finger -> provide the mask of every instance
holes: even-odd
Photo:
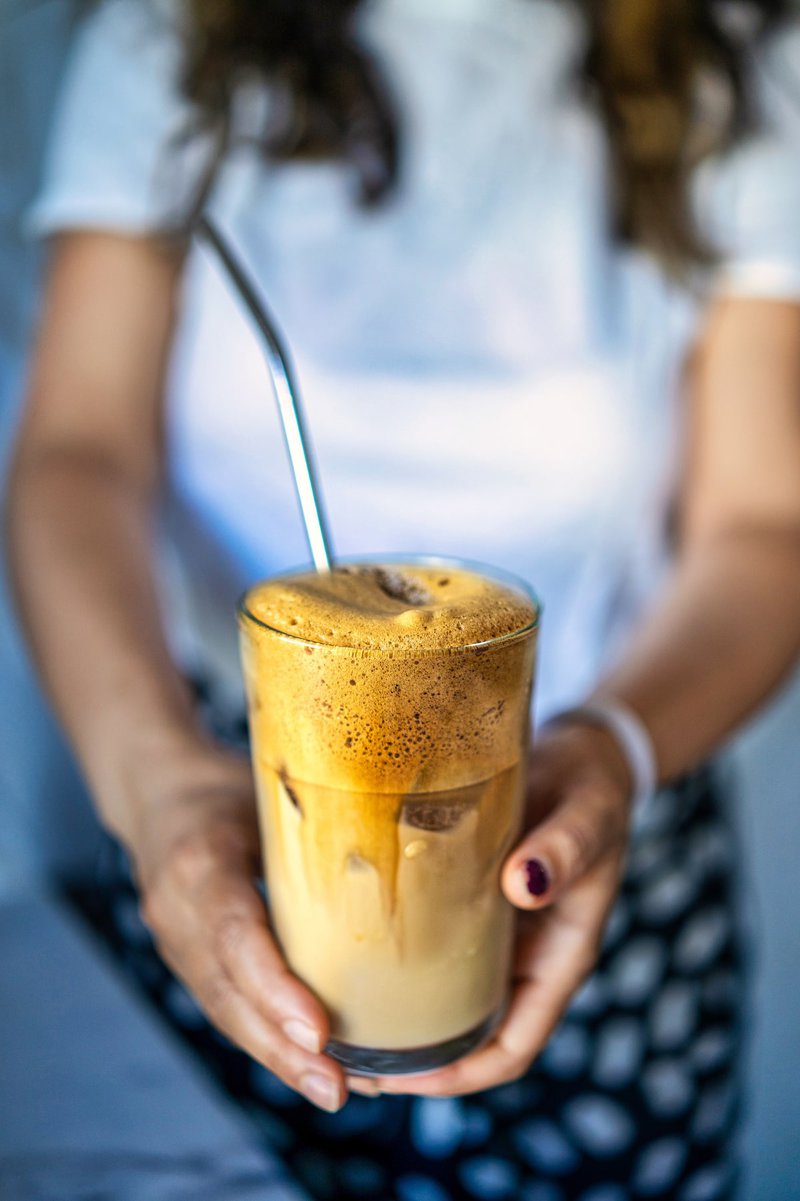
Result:
[[[289,970],[269,930],[265,907],[255,888],[235,872],[220,872],[208,878],[202,896],[198,898],[198,908],[201,919],[206,915],[211,947],[214,956],[242,994],[260,1014],[280,1028],[289,1039],[307,1051],[319,1054],[327,1042],[330,1031],[328,1015],[319,1000]]]
[[[329,1022],[323,1006],[303,984],[289,972],[269,932],[264,905],[245,870],[228,864],[207,870],[188,892],[184,881],[168,876],[165,885],[148,898],[148,922],[156,935],[160,952],[191,987],[198,978],[198,962],[213,964],[221,976],[230,980],[261,1018],[280,1028],[284,1035],[304,1050],[319,1054],[329,1038]]]
[[[302,1049],[281,1030],[268,1021],[238,990],[235,984],[207,955],[200,965],[195,960],[190,973],[182,972],[180,962],[173,965],[197,998],[199,1004],[212,1023],[234,1043],[275,1074],[290,1087],[304,1095],[317,1106],[331,1112],[338,1110],[347,1098],[343,1071],[332,1059]]]
[[[565,893],[616,843],[624,839],[624,813],[610,801],[604,791],[593,785],[582,785],[571,789],[568,795],[543,822],[530,831],[509,856],[504,866],[501,879],[503,890],[510,901],[519,908],[530,909],[549,904]]]
[[[508,1010],[500,1027],[490,1043],[463,1059],[431,1073],[406,1077],[380,1077],[377,1082],[381,1091],[387,1093],[407,1093],[424,1096],[454,1096],[484,1090],[519,1078],[542,1050],[562,1016],[573,994],[589,973],[596,960],[605,919],[615,894],[617,872],[613,864],[605,864],[575,887],[567,916],[558,909],[541,914],[537,932],[516,962],[520,977],[515,983]]]
[[[357,1076],[346,1076],[346,1083],[350,1092],[354,1092],[367,1097],[376,1097],[380,1095],[380,1089],[376,1079],[371,1077]]]
[[[527,1069],[543,1046],[551,1030],[551,1011],[563,1001],[564,993],[552,980],[547,987],[541,979],[534,979],[517,985],[502,1025],[490,1043],[464,1058],[433,1072],[406,1077],[396,1076],[378,1078],[378,1086],[383,1093],[408,1093],[424,1096],[456,1096],[484,1090],[519,1078]]]

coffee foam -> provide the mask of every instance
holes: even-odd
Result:
[[[269,580],[249,591],[244,607],[262,626],[244,617],[243,657],[256,751],[268,765],[294,779],[368,791],[415,792],[461,787],[491,776],[516,762],[527,719],[528,691],[520,685],[529,670],[534,640],[523,633],[536,621],[536,605],[522,592],[465,568],[433,566],[346,566],[328,574],[306,573]]]
[[[403,653],[454,648],[489,641],[527,628],[536,618],[536,608],[530,598],[521,591],[462,567],[421,565],[343,565],[328,573],[309,573],[280,577],[256,586],[247,596],[247,608],[254,617],[272,629],[316,644]]]

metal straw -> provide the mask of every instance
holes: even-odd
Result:
[[[263,344],[277,402],[312,560],[317,571],[325,572],[330,570],[332,558],[320,492],[316,479],[310,444],[305,433],[299,391],[288,352],[269,309],[257,293],[253,284],[228,243],[208,217],[198,219],[196,231],[214,250],[262,336]]]

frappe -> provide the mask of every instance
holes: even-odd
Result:
[[[500,892],[499,869],[520,828],[537,617],[534,597],[516,580],[446,561],[340,565],[330,572],[280,576],[251,588],[240,605],[240,626],[268,900],[274,930],[290,968],[318,995],[331,1016],[330,1052],[355,1072],[425,1071],[465,1053],[485,1038],[502,1012],[508,988],[514,913]]]

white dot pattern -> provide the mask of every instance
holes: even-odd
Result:
[[[663,1195],[666,1190],[673,1187],[686,1159],[687,1152],[683,1141],[677,1137],[660,1139],[647,1147],[640,1154],[632,1184],[636,1192],[643,1197]]]
[[[579,1157],[578,1151],[556,1124],[545,1119],[533,1119],[518,1126],[514,1134],[514,1141],[519,1152],[530,1165],[539,1170],[549,1172],[557,1176],[568,1172],[578,1163]]]
[[[630,1016],[611,1018],[598,1032],[597,1045],[592,1075],[596,1083],[608,1088],[617,1089],[632,1082],[637,1074],[644,1054],[646,1034],[640,1021]]]
[[[679,1060],[673,1059],[656,1060],[646,1068],[642,1075],[642,1087],[651,1109],[658,1115],[671,1116],[684,1112],[690,1104],[693,1096],[693,1082],[690,1072]]]
[[[564,1023],[553,1035],[543,1054],[543,1061],[548,1071],[560,1079],[572,1079],[585,1071],[591,1052],[589,1035],[586,1030],[574,1023]]]
[[[613,1156],[632,1144],[635,1132],[634,1120],[618,1103],[600,1095],[589,1094],[578,1098],[568,1104],[564,1111],[567,1124],[580,1144],[592,1154],[600,1156]]]

